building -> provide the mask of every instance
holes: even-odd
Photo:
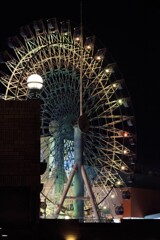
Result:
[[[39,219],[39,203],[40,205],[39,197],[41,189],[40,176],[40,106],[38,100],[18,101],[8,101],[0,100],[0,172],[0,224],[6,226],[12,227],[14,229],[22,229],[26,228],[33,231],[38,223]]]

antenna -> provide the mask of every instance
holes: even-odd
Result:
[[[83,90],[82,85],[82,81],[83,65],[83,31],[82,16],[82,2],[81,0],[80,7],[80,28],[81,40],[80,44],[81,42],[81,49],[80,64],[80,116],[84,115],[83,114],[83,99],[82,95],[84,94],[82,94]]]
[[[78,124],[80,129],[82,132],[86,132],[87,131],[89,127],[89,123],[87,118],[85,114],[83,114],[83,76],[82,78],[83,74],[83,31],[82,14],[82,2],[81,0],[80,7],[80,41],[81,39],[80,44],[81,44],[80,47],[80,91],[79,89],[80,93],[80,115],[78,120]]]

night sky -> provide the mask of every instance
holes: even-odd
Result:
[[[160,49],[160,5],[159,1],[153,0],[148,3],[145,0],[111,1],[98,0],[100,1],[82,1],[82,15],[83,29],[92,35],[95,35],[97,40],[100,41],[103,46],[107,48],[114,58],[124,78],[130,94],[135,113],[137,133],[137,160],[140,165],[160,169],[160,115],[160,79],[159,74],[160,56],[157,54]],[[14,0],[11,4],[6,2],[1,9],[0,20],[0,50],[2,51],[8,48],[7,43],[7,38],[19,34],[20,27],[31,23],[35,20],[51,18],[55,17],[58,19],[71,20],[71,26],[80,24],[80,7],[81,5],[79,1],[58,1],[50,1],[46,0],[37,2],[33,7],[29,1],[16,3]],[[8,12],[8,6],[12,12]]]

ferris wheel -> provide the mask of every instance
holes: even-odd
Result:
[[[32,93],[27,86],[27,80],[28,76],[34,73],[39,74],[43,80],[43,88],[38,92],[37,96],[41,102],[41,134],[40,138],[41,148],[41,162],[45,161],[47,164],[46,172],[41,176],[41,181],[44,185],[41,194],[41,202],[46,204],[42,205],[41,214],[49,218],[64,218],[68,216],[75,219],[93,219],[99,220],[108,213],[112,216],[123,213],[122,202],[124,194],[127,185],[134,173],[134,165],[136,157],[136,140],[135,121],[130,98],[127,88],[116,63],[112,60],[111,56],[107,53],[105,48],[96,49],[95,36],[88,36],[82,35],[81,27],[72,28],[69,20],[65,21],[59,21],[55,18],[50,19],[34,21],[31,25],[21,27],[19,36],[9,37],[8,42],[11,51],[6,51],[1,57],[2,62],[2,57],[7,68],[5,72],[1,72],[0,82],[5,87],[5,91],[1,95],[1,99],[8,100],[26,100],[33,97]]]

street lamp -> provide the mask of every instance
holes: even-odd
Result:
[[[34,93],[34,97],[37,97],[37,92],[42,89],[43,85],[43,80],[41,76],[35,73],[33,74],[32,74],[28,77],[27,82],[28,89],[32,91]]]

